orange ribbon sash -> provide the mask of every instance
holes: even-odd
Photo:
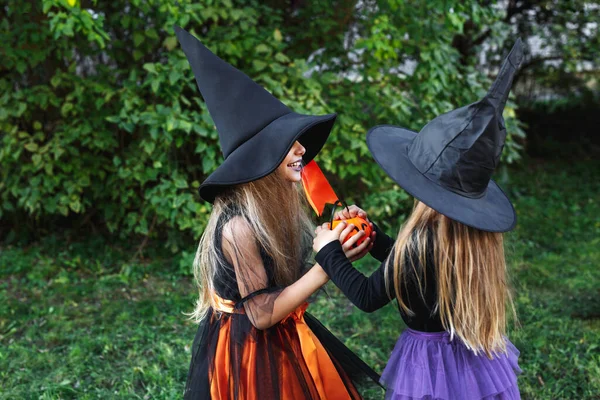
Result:
[[[277,353],[276,358],[280,363],[278,369],[283,376],[267,378],[272,379],[279,379],[281,395],[283,399],[302,399],[307,389],[315,395],[322,399],[351,399],[350,394],[327,352],[304,320],[304,315],[309,303],[304,303],[283,319],[280,324],[293,320],[302,353],[296,356],[302,358],[310,375],[304,379],[315,384],[313,388],[308,388],[301,382],[303,377],[298,377],[299,372],[288,359],[285,350],[270,349]],[[244,343],[242,355],[242,363],[239,376],[238,389],[230,376],[231,366],[230,341],[231,325],[229,321],[221,326],[214,361],[214,374],[210,377],[211,387],[211,399],[230,400],[237,389],[239,400],[267,400],[258,398],[258,391],[255,387],[257,380],[257,374],[268,373],[268,371],[257,371],[253,360],[257,354],[257,342],[250,338]],[[223,299],[215,295],[215,311],[229,314],[236,313],[244,313],[243,309],[235,309],[235,302]]]

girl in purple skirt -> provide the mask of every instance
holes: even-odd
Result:
[[[490,177],[499,162],[506,135],[502,114],[514,76],[522,60],[522,46],[519,39],[501,67],[497,78],[487,95],[482,100],[435,118],[418,133],[394,126],[379,126],[370,130],[367,137],[369,149],[377,162],[394,181],[415,198],[415,205],[411,215],[402,227],[395,241],[374,225],[374,246],[370,253],[383,264],[368,278],[352,267],[340,244],[339,235],[324,225],[318,228],[313,244],[317,261],[335,283],[355,305],[365,312],[373,312],[397,298],[400,314],[408,327],[399,338],[381,378],[387,390],[386,398],[396,400],[421,399],[520,399],[517,381],[519,352],[505,335],[507,313],[515,313],[507,282],[507,273],[503,244],[503,233],[515,228],[516,214],[508,198]],[[366,217],[366,213],[354,205],[338,213],[337,218]]]

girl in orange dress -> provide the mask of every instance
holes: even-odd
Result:
[[[200,196],[214,205],[209,221],[200,241],[194,267],[200,294],[192,318],[200,324],[192,350],[192,358],[185,391],[185,399],[269,400],[280,399],[361,399],[354,382],[363,377],[378,381],[379,376],[373,371],[306,311],[308,298],[329,280],[319,264],[309,265],[313,228],[298,188],[302,166],[312,160],[325,143],[335,120],[335,115],[314,116],[295,113],[244,74],[217,57],[186,31],[176,27],[177,36],[194,72],[195,77],[218,132],[225,160],[200,186]],[[346,256],[352,259],[360,258],[371,248],[370,239],[353,248],[362,235],[355,235],[343,245]],[[354,227],[340,224],[336,232],[343,241]]]

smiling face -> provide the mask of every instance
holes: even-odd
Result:
[[[302,161],[302,156],[305,154],[306,150],[297,140],[290,149],[286,157],[283,161],[278,168],[278,172],[287,180],[291,182],[297,182],[301,181],[301,172],[303,164]]]

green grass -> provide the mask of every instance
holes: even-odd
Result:
[[[182,314],[191,309],[196,292],[188,274],[190,253],[172,259],[157,252],[151,256],[152,262],[131,262],[133,251],[124,246],[93,239],[67,244],[56,238],[49,238],[28,248],[0,246],[0,399],[94,399],[98,398],[159,399],[181,398],[189,361],[189,350],[196,329]],[[514,200],[519,216],[518,228],[507,236],[507,247],[520,325],[511,329],[510,337],[521,351],[520,362],[524,372],[519,381],[524,399],[594,399],[600,392],[600,184],[597,176],[600,166],[598,161],[579,161],[575,163],[539,162],[528,160],[503,183]],[[404,326],[394,306],[389,305],[374,314],[365,314],[354,308],[331,283],[327,288],[329,296],[320,295],[309,309],[377,371],[381,371],[394,344]],[[364,259],[358,267],[367,273],[377,267],[373,260]],[[382,398],[381,392],[368,397]]]

